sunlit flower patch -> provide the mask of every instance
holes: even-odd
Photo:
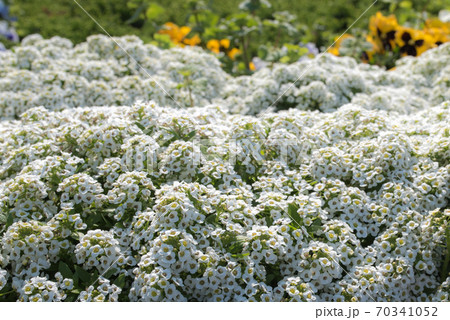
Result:
[[[158,105],[179,108],[198,106],[219,105],[233,113],[254,115],[269,108],[275,110],[285,110],[290,108],[331,112],[347,103],[354,103],[369,109],[379,109],[407,113],[436,105],[449,99],[448,81],[450,53],[450,45],[444,43],[435,49],[424,52],[419,59],[405,58],[398,61],[396,69],[388,72],[381,68],[357,62],[353,59],[324,54],[312,59],[306,58],[292,64],[262,63],[252,75],[234,77],[226,73],[215,55],[198,47],[175,48],[163,50],[149,44],[144,44],[139,38],[131,36],[112,39],[100,35],[88,37],[87,42],[74,46],[69,40],[56,37],[45,41],[38,34],[26,38],[12,51],[0,52],[0,118],[15,118],[30,108],[42,106],[50,110],[60,110],[82,106],[118,106],[131,105],[138,101],[155,101]],[[236,52],[225,38],[209,42],[209,49],[234,56]],[[82,128],[67,128],[75,140],[83,132]],[[106,144],[118,143],[119,137],[108,137]],[[395,36],[401,41],[408,36],[399,32]],[[96,138],[87,132],[81,139]]]
[[[328,114],[295,110],[266,114],[262,118],[234,116],[217,107],[182,109],[163,107],[151,102],[127,107],[82,108],[53,112],[40,108],[29,109],[18,121],[3,121],[2,150],[3,167],[19,149],[26,156],[3,173],[0,188],[0,204],[2,221],[0,293],[4,299],[27,301],[311,301],[448,301],[447,271],[448,241],[450,169],[449,138],[449,103],[444,103],[410,115],[402,115],[348,105]],[[69,135],[77,127],[96,134],[88,144]],[[32,155],[33,146],[38,145],[47,140],[53,147],[46,153]],[[94,141],[114,141],[100,146]]]
[[[406,57],[400,61],[396,70],[390,72],[345,58],[329,55],[288,65],[277,64],[263,68],[251,76],[233,78],[223,72],[214,56],[193,48],[176,48],[164,53],[131,37],[117,39],[139,60],[131,60],[112,40],[97,36],[76,47],[64,39],[43,40],[36,36],[28,38],[16,51],[2,54],[1,75],[3,119],[0,126],[0,300],[15,301],[449,301],[450,221],[450,111],[448,83],[449,44],[423,53],[419,58]],[[135,62],[144,64],[176,100],[169,98],[145,76]],[[188,83],[179,73],[191,64]]]

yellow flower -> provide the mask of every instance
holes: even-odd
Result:
[[[434,18],[436,19],[429,19],[425,22],[425,26],[424,31],[431,36],[432,36],[436,45],[439,45],[443,43],[448,42],[450,41],[450,22],[443,22],[438,19]]]
[[[330,48],[328,51],[331,55],[332,54],[336,56],[339,56],[339,49],[335,47]]]
[[[377,12],[375,16],[370,17],[369,28],[371,32],[371,33],[375,35],[386,34],[389,32],[394,31],[399,27],[398,22],[395,16],[391,15],[387,17],[383,16],[381,12]]]
[[[379,52],[384,52],[385,49],[393,49],[395,45],[395,38],[396,30],[399,26],[396,17],[393,15],[386,17],[381,14],[381,12],[377,12],[376,15],[370,18],[369,27],[372,37],[372,43],[378,48]]]
[[[419,56],[425,51],[431,48],[435,47],[435,45],[433,37],[422,30],[418,30],[410,28],[400,27],[397,31],[395,41],[399,48],[402,56],[410,55],[413,56]]]
[[[225,49],[229,49],[230,45],[230,40],[228,39],[223,39],[221,40],[220,41],[220,47],[223,47]]]
[[[231,49],[228,53],[228,57],[229,55],[230,59],[235,60],[236,55],[240,54],[241,52],[241,50],[237,48],[235,48]]]
[[[254,64],[255,63],[251,62],[249,64],[249,68],[252,72],[253,71],[256,69]]]
[[[191,38],[185,38],[191,32],[191,28],[187,26],[180,27],[172,22],[168,22],[164,24],[164,28],[158,31],[159,34],[166,34],[170,37],[172,42],[177,45],[184,47],[186,45],[194,46],[200,43],[202,41],[197,34]]]
[[[425,26],[424,30],[420,30],[399,26],[396,17],[393,15],[386,17],[377,11],[376,15],[371,17],[369,25],[370,33],[365,39],[373,45],[373,50],[365,53],[368,61],[377,53],[383,54],[387,50],[392,51],[398,48],[402,56],[409,55],[414,56],[418,56],[427,50],[450,40],[450,23],[446,23],[436,19],[429,19],[425,22]]]
[[[191,28],[187,26],[182,26],[179,30],[179,34],[178,34],[180,42],[188,35],[191,30]]]
[[[228,56],[230,59],[234,60],[236,55],[240,53],[241,52],[238,48],[234,48],[230,49],[230,40],[228,39],[223,39],[219,40],[215,39],[210,39],[207,43],[206,47],[213,52],[217,54],[221,52],[225,52]]]
[[[367,42],[371,43],[373,47],[372,51],[375,52],[380,52],[381,50],[381,49],[378,44],[376,40],[375,40],[373,35],[367,35],[366,40]]]
[[[207,45],[206,45],[209,50],[213,51],[213,52],[218,54],[220,51],[220,42],[217,40],[216,39],[212,39],[207,42]]]
[[[184,44],[192,46],[195,46],[201,43],[201,39],[200,38],[197,34],[195,35],[191,38],[185,38],[183,42],[184,42]]]
[[[173,43],[177,44],[180,42],[179,39],[179,35],[180,31],[179,27],[175,24],[171,22],[168,22],[163,25],[164,28],[158,31],[159,34],[164,34],[169,35]]]
[[[445,32],[450,33],[450,22],[444,22],[440,20],[437,18],[429,18],[431,19],[427,19],[425,23],[425,29],[427,29],[434,28],[443,30]]]
[[[425,34],[426,33],[433,38],[433,42],[438,46],[446,42],[449,42],[450,40],[450,33],[445,31],[444,29],[432,28],[428,28],[430,29],[424,29]]]

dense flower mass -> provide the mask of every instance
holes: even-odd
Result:
[[[12,51],[2,52],[0,58],[0,117],[14,117],[34,106],[44,106],[52,111],[81,106],[113,106],[130,105],[138,99],[158,101],[162,105],[170,104],[174,106],[204,105],[217,97],[230,76],[221,69],[219,61],[212,55],[204,52],[199,48],[184,49],[176,48],[165,51],[151,45],[144,45],[140,39],[132,35],[112,40],[105,36],[90,36],[87,42],[74,46],[69,40],[56,37],[45,41],[37,34],[25,38],[20,45]]]
[[[19,300],[64,300],[67,296],[90,301],[126,299],[152,301],[182,300],[215,301],[348,301],[399,301],[448,299],[448,284],[440,279],[450,212],[447,208],[450,183],[449,124],[450,105],[446,103],[407,116],[348,105],[328,114],[293,110],[267,114],[261,118],[234,116],[217,107],[183,109],[163,108],[153,103],[138,103],[131,107],[75,109],[53,112],[40,108],[29,109],[18,121],[3,121],[1,157],[4,163],[20,150],[24,156],[3,172],[0,192],[1,210],[5,225],[2,232],[0,285],[15,288]],[[88,128],[98,137],[88,144],[70,137],[75,128]],[[112,126],[118,142],[101,146],[105,153],[92,160],[93,149],[100,148],[95,141],[106,141]],[[80,272],[96,270],[103,280],[77,279]],[[41,155],[32,152],[44,142],[54,146]],[[285,144],[285,152],[278,151],[276,142]],[[66,282],[54,273],[65,271]],[[147,149],[131,148],[142,143]]]
[[[0,118],[14,118],[30,108],[42,106],[52,111],[82,106],[118,106],[131,105],[139,100],[147,101],[151,100],[162,106],[169,105],[176,108],[218,104],[236,114],[256,114],[270,107],[277,110],[292,108],[330,112],[347,103],[355,103],[370,109],[392,110],[405,113],[436,105],[449,99],[448,81],[450,53],[450,45],[444,44],[437,49],[425,52],[420,59],[403,59],[398,62],[397,69],[389,72],[377,67],[358,63],[350,58],[339,58],[327,54],[291,64],[268,64],[250,76],[232,77],[222,70],[219,61],[212,55],[196,47],[176,48],[162,50],[152,45],[144,44],[139,38],[131,36],[111,39],[104,36],[90,36],[86,42],[74,46],[69,40],[56,37],[45,41],[38,34],[26,38],[12,51],[0,52]]]
[[[449,301],[450,280],[448,276],[450,225],[450,134],[449,71],[450,45],[443,45],[416,58],[403,58],[395,71],[386,71],[330,55],[289,65],[277,64],[245,77],[232,78],[223,72],[214,57],[193,48],[178,48],[163,52],[131,37],[117,39],[118,44],[102,36],[91,37],[88,42],[75,47],[64,39],[43,40],[33,35],[14,51],[2,55],[0,88],[3,117],[0,127],[0,300],[43,301]],[[134,62],[138,61],[177,101],[194,102],[194,107],[180,109]],[[190,81],[184,83],[179,71],[191,65]],[[268,108],[284,90],[287,94],[276,103],[279,113]],[[124,54],[118,45],[124,46],[137,61]],[[304,72],[302,78],[291,88],[287,88]]]

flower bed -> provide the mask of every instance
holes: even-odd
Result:
[[[142,85],[146,76],[104,37],[92,37],[88,42],[74,48],[66,41],[58,38],[46,41],[32,36],[14,53],[3,54],[1,87],[10,89],[1,93],[6,118],[25,111],[17,120],[2,120],[0,128],[0,300],[43,301],[448,301],[450,292],[449,263],[450,107],[448,100],[448,64],[450,44],[424,53],[419,59],[404,58],[396,70],[388,72],[374,67],[356,64],[352,59],[326,55],[319,59],[263,69],[249,77],[232,78],[223,72],[214,57],[194,49],[172,49],[166,53],[142,44],[135,38],[120,39],[151,71],[177,99],[191,96],[196,107],[179,108],[156,87]],[[292,109],[252,116],[270,105],[283,88],[305,69],[305,75],[276,107]],[[61,91],[38,108],[32,103],[14,105],[10,102],[42,95],[50,88]],[[188,57],[195,57],[188,84],[178,77]],[[131,79],[153,93],[146,96],[128,84]],[[124,97],[117,105],[130,103],[138,97],[155,100],[114,107],[116,97]],[[57,99],[72,92],[73,106]],[[93,91],[99,90],[95,101]]]
[[[330,112],[350,102],[372,109],[392,110],[402,113],[408,113],[438,104],[449,99],[448,78],[450,71],[450,45],[444,44],[437,48],[426,52],[418,59],[410,58],[401,59],[396,70],[386,71],[378,67],[361,64],[350,58],[341,58],[326,54],[317,58],[305,60],[288,65],[278,64],[268,65],[250,76],[232,77],[223,71],[217,59],[199,48],[178,48],[163,50],[151,45],[144,45],[140,39],[132,36],[113,39],[102,36],[91,36],[87,41],[74,47],[69,40],[56,37],[45,41],[38,35],[26,37],[20,46],[9,52],[0,52],[0,117],[5,118],[17,117],[30,108],[42,106],[50,110],[59,110],[81,106],[112,106],[131,105],[138,100],[153,101],[162,106],[187,107],[217,104],[239,114],[256,114],[270,107],[279,110],[292,108]],[[278,96],[284,92],[284,96],[277,101]]]

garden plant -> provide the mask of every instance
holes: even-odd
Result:
[[[109,16],[109,23],[119,18],[128,21],[119,27],[120,36],[90,34],[84,41],[55,35],[30,34],[0,52],[0,301],[252,301],[393,302],[450,301],[450,21],[447,10],[426,18],[416,26],[408,25],[414,12],[404,2],[389,1],[390,9],[367,16],[366,31],[318,40],[311,27],[301,26],[295,13],[281,10],[284,4],[247,0],[224,12],[200,1],[188,1],[187,19],[158,21],[170,13],[159,1],[130,1],[122,8],[127,14]],[[33,21],[21,23],[20,0],[10,5],[19,20],[10,24],[23,34]],[[151,35],[130,35],[135,28],[154,31]],[[399,8],[403,15],[389,15]],[[336,38],[334,45],[323,43]]]

